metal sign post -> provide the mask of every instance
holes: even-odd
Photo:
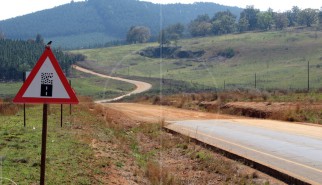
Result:
[[[61,129],[63,126],[63,104],[61,104]]]
[[[72,105],[70,103],[70,116],[72,113]],[[71,81],[70,79],[69,82],[70,86],[72,86]]]
[[[26,106],[24,102],[23,107],[24,112],[23,110],[24,114],[24,127],[26,127]],[[26,72],[23,72],[23,82],[25,82],[26,76]]]
[[[40,181],[40,185],[44,185],[45,183],[45,176],[46,158],[46,152],[47,134],[47,124],[48,108],[48,104],[44,104],[43,107],[43,121],[42,136],[42,140],[41,157],[41,164]]]
[[[50,42],[46,47],[44,52],[26,79],[21,88],[12,102],[19,103],[36,103],[43,104],[43,120],[42,137],[41,160],[40,185],[44,185],[45,183],[46,152],[47,130],[47,124],[48,110],[49,104],[78,104],[78,100],[73,90],[69,84],[67,79],[63,73],[62,69],[60,67],[58,62],[50,48]],[[62,116],[61,118],[61,127],[62,125]],[[62,115],[62,108],[61,113]]]

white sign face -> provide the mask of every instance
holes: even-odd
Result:
[[[22,97],[25,98],[53,98],[70,99],[70,98],[60,79],[49,58],[48,56],[29,86],[26,90]]]

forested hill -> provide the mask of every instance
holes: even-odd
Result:
[[[28,39],[33,37],[39,33],[46,39],[51,39],[63,47],[75,45],[95,44],[92,42],[104,42],[111,40],[124,39],[127,32],[131,26],[139,25],[149,27],[153,35],[158,34],[161,25],[165,26],[176,23],[180,23],[184,24],[188,23],[199,15],[204,14],[214,15],[216,12],[221,11],[229,10],[238,17],[242,9],[235,7],[224,6],[213,3],[176,4],[161,5],[135,0],[88,0],[83,2],[73,2],[50,9],[2,21],[0,21],[0,32],[3,32],[6,38],[19,39]]]

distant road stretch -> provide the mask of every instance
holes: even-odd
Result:
[[[132,80],[116,77],[106,75],[98,73],[95,72],[78,66],[77,65],[73,65],[72,67],[77,70],[82,72],[90,74],[104,78],[108,78],[110,79],[117,80],[133,84],[137,87],[135,90],[127,94],[111,99],[107,99],[95,101],[95,103],[103,103],[115,101],[119,100],[125,97],[130,96],[134,94],[138,94],[147,91],[152,88],[152,85],[148,83],[139,81]]]

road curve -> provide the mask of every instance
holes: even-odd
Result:
[[[100,100],[95,101],[95,103],[104,103],[116,101],[128,96],[130,96],[134,94],[138,94],[147,91],[152,88],[152,85],[148,83],[134,80],[125,79],[123,78],[110,76],[98,73],[81,67],[76,65],[72,65],[73,68],[79,71],[97,76],[104,78],[108,78],[110,79],[117,80],[133,84],[136,86],[136,89],[133,91],[127,94],[114,98],[110,99],[106,99]]]

